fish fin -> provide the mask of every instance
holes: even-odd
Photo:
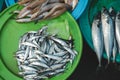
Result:
[[[105,69],[106,68],[101,65],[101,66],[98,65],[96,69],[96,75],[98,75],[102,73],[104,73]]]
[[[113,63],[109,61],[108,62],[105,66],[105,69],[107,69],[113,65]]]
[[[110,64],[106,64],[105,67],[105,69],[107,69],[109,65]]]

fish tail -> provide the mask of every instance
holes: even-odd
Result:
[[[105,69],[107,69],[109,64],[106,64],[105,67]]]
[[[101,60],[98,65],[98,67],[99,67],[103,66],[101,64]]]
[[[105,71],[103,66],[102,65],[100,66],[98,65],[96,69],[96,75],[100,75],[99,74],[104,72]]]
[[[115,61],[115,57],[113,57],[113,63],[115,63],[116,59]]]
[[[114,64],[116,60],[116,56],[114,54],[116,53],[113,53],[113,62]]]
[[[110,57],[108,57],[108,61],[106,65],[105,64],[105,68],[106,70],[109,66],[110,62]]]
[[[109,66],[110,62],[110,57],[108,57],[108,61],[107,63]]]

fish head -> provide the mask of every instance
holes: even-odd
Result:
[[[119,11],[116,16],[117,19],[120,19],[120,11]]]
[[[108,10],[104,7],[103,6],[101,13],[101,15],[102,19],[107,20],[108,20],[109,16],[110,18]]]
[[[98,12],[96,16],[94,17],[94,21],[92,21],[96,24],[99,24],[101,21],[101,12]]]
[[[72,7],[72,10],[75,8],[78,2],[78,0],[64,0],[64,2]]]
[[[101,19],[101,12],[98,12],[96,16],[95,17],[95,21],[97,19]]]
[[[112,19],[116,19],[115,18],[116,13],[113,7],[110,7],[109,11],[110,15],[112,18]]]
[[[111,14],[114,10],[114,8],[112,7],[111,8],[110,6],[109,11]]]
[[[68,5],[70,4],[65,4],[66,9],[68,10],[72,10],[72,6]]]

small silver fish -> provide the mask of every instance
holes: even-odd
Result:
[[[60,52],[53,54],[53,55],[62,57],[63,56],[69,52],[66,51],[62,51],[64,52]]]
[[[24,79],[27,79],[34,80],[34,77],[38,76],[37,72],[36,74],[26,75],[25,74]]]
[[[18,50],[16,53],[16,55],[23,54],[26,52],[23,50]]]
[[[16,17],[19,18],[19,19],[24,17],[32,11],[30,10],[28,10],[27,7],[25,7],[18,13],[20,14]]]
[[[62,63],[58,63],[60,64],[55,64],[51,66],[49,67],[54,70],[60,68],[66,64]]]
[[[23,70],[30,71],[39,71],[37,69],[24,65],[20,65],[20,68],[21,66]]]
[[[63,48],[67,51],[73,56],[77,55],[76,54],[76,52],[75,54],[73,50],[69,48],[64,46]]]
[[[48,79],[48,77],[44,75],[42,75],[34,77],[34,79],[40,80],[43,79]]]
[[[30,38],[29,41],[31,41],[41,37],[42,36],[34,36]]]
[[[45,57],[56,60],[60,61],[64,58],[56,56],[47,54],[43,54],[45,55],[41,55],[41,56]]]
[[[37,59],[41,62],[47,64],[47,63],[43,58],[42,56],[36,54]]]
[[[46,27],[48,26],[45,26],[41,28],[38,32],[39,35],[44,35],[46,32],[48,28]]]
[[[29,22],[33,21],[29,18],[24,18],[22,19],[16,19],[16,22],[22,22],[20,23],[25,22]]]
[[[69,47],[69,45],[62,40],[59,39],[52,36],[50,38],[56,42],[63,46]]]
[[[20,44],[22,45],[26,45],[27,46],[39,48],[40,47],[31,42],[24,42]]]
[[[104,40],[105,50],[106,51],[108,60],[108,65],[110,62],[110,58],[112,53],[114,40],[114,26],[113,21],[109,14],[108,10],[104,7],[103,8],[101,14],[102,28],[103,36]]]
[[[43,63],[39,61],[40,62],[34,62],[30,63],[30,66],[35,65],[35,66],[39,66],[47,68],[48,68],[50,67],[46,65],[48,64]]]
[[[30,47],[27,47],[24,57],[24,60],[26,60],[29,55],[30,49]]]
[[[68,40],[60,39],[55,37],[55,35],[49,35],[47,32],[47,27],[45,26],[38,31],[30,31],[24,34],[26,35],[22,36],[19,42],[19,48],[17,53],[16,51],[16,56],[19,56],[17,57],[16,58],[18,62],[18,66],[20,71],[19,75],[21,73],[25,80],[39,80],[49,78],[50,75],[51,77],[62,73],[64,72],[66,68],[66,64],[69,62],[72,62],[77,54],[77,50],[76,52],[72,47],[70,47]],[[55,38],[55,40],[50,39],[51,36]],[[22,58],[19,58],[20,57]]]
[[[27,75],[36,74],[38,72],[32,71],[25,71],[23,72],[19,72],[19,75]]]

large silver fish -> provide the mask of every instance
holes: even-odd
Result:
[[[109,14],[108,10],[104,7],[103,6],[101,13],[102,29],[104,39],[104,43],[105,49],[107,55],[108,61],[108,65],[110,63],[110,59],[112,52],[114,40],[114,26],[113,21]]]
[[[119,55],[120,53],[120,12],[118,12],[116,16],[115,25],[116,25],[115,34],[116,34],[116,38],[118,45],[119,49],[118,47],[119,51]]]
[[[117,52],[117,47],[116,36],[115,36],[114,37],[113,50],[112,48],[113,52],[112,50],[113,59],[113,63],[115,63],[116,56]],[[111,17],[113,21],[114,29],[114,35],[115,35],[115,23],[116,13],[113,7],[110,7],[109,12]]]
[[[99,12],[94,19],[92,25],[92,38],[95,51],[99,62],[99,65],[97,66],[101,67],[101,62],[103,50],[103,38],[102,31],[101,27],[102,29],[101,19],[101,15]]]

